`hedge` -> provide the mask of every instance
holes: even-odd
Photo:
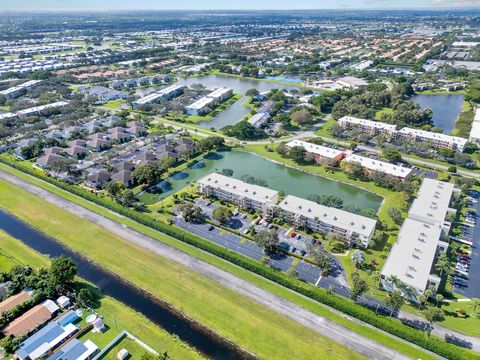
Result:
[[[424,332],[409,327],[396,320],[378,315],[372,311],[348,299],[328,293],[323,289],[290,277],[283,273],[277,271],[266,265],[225,248],[193,234],[154,219],[147,215],[130,209],[118,204],[97,196],[81,188],[37,172],[32,168],[4,158],[0,156],[0,162],[45,181],[62,189],[118,213],[176,239],[201,249],[290,289],[380,329],[409,342],[449,359],[456,360],[471,359],[475,358],[480,359],[480,355],[446,342],[436,337],[427,337]]]

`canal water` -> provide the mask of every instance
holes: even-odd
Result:
[[[245,94],[249,89],[253,88],[257,89],[260,93],[274,89],[299,89],[299,87],[291,85],[282,85],[260,80],[254,80],[222,75],[207,75],[202,77],[191,77],[179,78],[177,82],[189,86],[193,84],[201,84],[210,89],[222,87],[227,87],[232,89],[237,93]],[[246,97],[242,97],[227,109],[219,114],[212,120],[199,123],[198,125],[205,128],[221,129],[225,126],[235,124],[243,119],[248,114],[250,109],[242,105],[247,99]]]
[[[183,341],[189,344],[207,357],[214,359],[251,359],[250,355],[234,347],[226,341],[210,333],[164,304],[100,267],[92,263],[63,245],[33,228],[10,214],[0,209],[0,228],[9,234],[40,253],[54,257],[62,255],[72,258],[78,265],[78,275],[84,279],[96,285],[105,294],[125,304],[146,317],[170,333],[175,334]]]
[[[449,95],[445,94],[431,95],[424,95],[420,94],[412,97],[411,100],[419,104],[421,108],[430,108],[433,113],[433,119],[434,126],[443,129],[443,133],[448,134],[453,130],[457,117],[460,115],[464,99],[464,95],[455,94]]]
[[[337,195],[344,201],[344,205],[355,205],[362,209],[367,208],[378,210],[382,200],[380,196],[360,188],[290,168],[284,165],[273,162],[252,153],[236,150],[232,150],[208,155],[205,159],[193,165],[185,170],[172,175],[157,185],[163,192],[159,198],[164,198],[180,190],[212,172],[221,172],[223,168],[233,169],[233,177],[240,179],[242,175],[251,175],[266,182],[269,188],[306,199],[310,194],[327,195]]]

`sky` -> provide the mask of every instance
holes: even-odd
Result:
[[[0,11],[23,10],[74,10],[78,9],[87,10],[128,9],[185,10],[221,9],[250,10],[261,10],[310,9],[359,9],[424,8],[435,9],[445,8],[480,7],[480,0],[354,0],[180,0],[174,1],[166,0],[0,0]]]

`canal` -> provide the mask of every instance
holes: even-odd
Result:
[[[443,133],[448,134],[453,130],[456,120],[461,112],[464,99],[463,95],[456,94],[448,95],[450,94],[424,95],[420,94],[412,97],[411,100],[419,104],[422,109],[429,108],[432,110],[433,114],[432,118],[434,126],[443,129]]]
[[[188,86],[195,84],[201,84],[210,89],[222,87],[230,87],[234,92],[244,94],[250,89],[253,88],[257,89],[260,93],[274,89],[285,89],[289,90],[294,89],[299,89],[299,87],[293,85],[288,85],[278,84],[271,82],[259,80],[254,80],[223,75],[208,75],[201,77],[191,77],[179,78],[177,82]],[[213,120],[198,123],[199,126],[210,129],[211,128],[220,129],[228,125],[232,125],[240,121],[249,113],[250,109],[242,104],[248,99],[246,97],[242,97],[227,109],[219,114]]]
[[[10,214],[0,209],[0,228],[4,231],[38,252],[53,257],[62,255],[72,258],[78,265],[78,275],[97,286],[104,294],[112,297],[142,314],[169,333],[178,335],[180,339],[196,349],[205,356],[212,359],[252,359],[250,355],[233,346],[225,340],[213,334],[206,329],[186,318],[170,307],[104,269],[88,260],[51,238],[38,231]]]
[[[175,193],[192,183],[214,171],[220,172],[225,168],[233,170],[233,177],[239,179],[244,175],[250,175],[265,182],[269,188],[306,199],[311,194],[326,195],[336,195],[344,201],[344,206],[354,205],[362,209],[367,208],[378,210],[382,201],[382,197],[363,189],[326,178],[314,175],[273,162],[262,157],[248,152],[237,150],[232,150],[210,154],[201,161],[182,171],[172,175],[157,185],[162,191],[159,200]]]

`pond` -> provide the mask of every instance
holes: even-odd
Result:
[[[233,89],[237,93],[245,94],[245,92],[252,88],[257,89],[260,93],[274,89],[299,89],[299,87],[291,85],[282,85],[260,80],[254,80],[222,75],[209,75],[201,77],[191,77],[179,78],[177,82],[184,85],[200,84],[204,85],[206,88],[211,89],[222,87],[228,87]],[[212,120],[199,123],[198,125],[205,128],[221,129],[225,126],[235,124],[244,118],[249,113],[250,109],[242,104],[248,99],[243,97],[219,114]]]
[[[245,151],[234,150],[211,154],[201,161],[182,171],[172,175],[157,185],[163,192],[160,197],[164,198],[177,192],[192,183],[214,171],[220,171],[225,168],[232,169],[234,173],[233,177],[240,179],[242,175],[250,175],[265,182],[272,189],[296,196],[306,198],[312,194],[339,196],[344,201],[344,205],[355,205],[362,209],[367,208],[378,210],[382,200],[380,196],[360,188],[304,172],[273,162],[262,157]]]
[[[57,257],[63,255],[71,258],[78,264],[78,275],[84,279],[94,284],[105,294],[114,298],[142,314],[154,323],[188,343],[208,358],[217,359],[248,359],[253,358],[238,348],[234,348],[228,342],[199,326],[164,304],[111,273],[64,246],[60,243],[40,232],[8,213],[0,209],[0,229],[42,254]],[[155,347],[156,344],[149,344]]]
[[[450,95],[446,94],[432,95],[420,95],[412,96],[411,100],[419,104],[421,108],[430,108],[433,113],[433,120],[434,126],[443,129],[443,133],[448,134],[453,130],[457,117],[460,115],[464,99],[464,95],[454,94]]]

